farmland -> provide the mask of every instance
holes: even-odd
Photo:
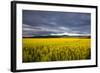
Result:
[[[41,62],[56,61],[63,61],[67,60],[65,61],[78,60],[86,60],[91,58],[91,44],[90,46],[91,41],[90,38],[76,38],[72,37],[74,38],[70,37],[72,38],[23,38],[22,41],[23,48],[22,49],[22,59],[23,57],[22,61],[25,63],[30,62]]]

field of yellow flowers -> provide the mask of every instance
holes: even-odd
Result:
[[[22,51],[23,57],[23,62],[41,62],[56,61],[66,61],[64,60],[68,61],[71,60],[69,61],[74,60],[86,60],[91,58],[91,43],[90,45],[91,41],[90,38],[23,38],[22,42],[24,43],[22,43],[23,47]]]

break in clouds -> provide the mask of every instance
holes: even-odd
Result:
[[[23,10],[23,22],[22,29],[23,37],[27,37],[25,36],[29,37],[37,35],[56,35],[54,34],[59,35],[90,35],[91,25],[91,17],[90,13],[84,13],[68,12],[64,12],[48,11],[43,11],[27,10]]]

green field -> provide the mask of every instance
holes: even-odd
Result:
[[[22,42],[24,43],[22,43],[23,47],[22,52],[23,56],[22,58],[23,62],[27,63],[28,62],[38,62],[53,61],[66,61],[64,60],[68,61],[71,60],[69,61],[74,60],[86,60],[91,58],[91,46],[90,44],[91,42],[90,38],[23,38]]]

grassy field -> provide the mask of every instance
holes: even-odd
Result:
[[[86,60],[91,58],[91,49],[90,45],[91,47],[90,42],[91,42],[90,38],[23,38],[22,42],[24,43],[22,43],[23,47],[22,51],[23,57],[23,62],[37,62],[52,61],[61,61],[68,60],[66,61],[71,60],[69,61],[74,60]]]

